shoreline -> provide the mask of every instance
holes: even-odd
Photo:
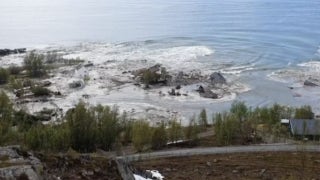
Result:
[[[307,70],[308,66],[314,70],[307,73],[317,72],[318,69],[311,66],[319,62],[313,62],[301,64],[296,66],[305,69],[297,71],[294,81],[279,82],[272,78],[278,72],[286,71],[293,72],[289,69],[275,70],[260,70],[251,65],[245,66],[231,66],[227,67],[228,71],[221,69],[222,74],[226,77],[228,84],[224,88],[229,93],[223,93],[223,98],[214,99],[202,98],[194,91],[195,87],[189,86],[183,86],[182,91],[187,92],[188,96],[177,97],[168,95],[162,96],[158,95],[160,91],[166,94],[172,87],[161,87],[148,90],[135,86],[131,74],[125,72],[150,67],[156,63],[160,63],[172,73],[176,73],[183,69],[186,73],[196,70],[202,75],[207,75],[214,72],[219,72],[219,69],[213,69],[200,59],[213,55],[214,51],[211,52],[202,46],[183,46],[172,49],[152,50],[151,52],[145,51],[146,54],[135,57],[139,50],[133,50],[133,52],[126,46],[110,50],[110,44],[98,44],[98,48],[94,44],[87,47],[76,46],[72,51],[72,47],[46,48],[36,51],[40,53],[52,52],[56,52],[60,54],[65,58],[74,58],[78,57],[85,60],[82,66],[61,67],[52,71],[53,78],[46,78],[53,84],[48,88],[53,91],[58,91],[62,93],[62,98],[53,98],[47,103],[33,103],[27,104],[29,111],[34,112],[40,111],[45,106],[52,108],[59,107],[65,111],[71,108],[81,99],[93,105],[99,104],[119,107],[120,111],[126,111],[133,117],[147,119],[147,120],[158,119],[158,121],[175,118],[181,119],[182,124],[187,124],[189,118],[198,113],[203,107],[207,110],[209,117],[214,113],[218,112],[222,112],[230,108],[231,103],[235,100],[245,101],[249,106],[256,107],[267,106],[276,103],[293,106],[310,105],[314,108],[313,111],[319,114],[320,110],[317,105],[320,100],[317,92],[320,87],[309,87],[303,86],[303,79],[296,79]],[[22,65],[23,54],[13,55],[5,56],[1,58],[0,64],[5,67],[11,64]],[[81,89],[71,89],[67,86],[72,81],[83,80],[86,76],[90,78]],[[178,62],[171,65],[168,60],[162,62],[162,59],[178,57]],[[114,53],[118,53],[121,60],[117,60]],[[190,51],[190,55],[180,55]],[[176,66],[183,63],[182,67]],[[119,51],[124,48],[125,52]],[[86,64],[91,65],[85,68]],[[188,67],[186,71],[183,67]],[[145,60],[141,57],[145,56]]]

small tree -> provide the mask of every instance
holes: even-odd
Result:
[[[240,135],[242,136],[239,131],[239,122],[234,115],[230,115],[226,113],[222,115],[220,113],[216,115],[215,129],[216,139],[219,145],[228,145],[232,143],[234,139]]]
[[[149,123],[143,120],[139,120],[135,122],[134,121],[132,133],[133,131],[132,140],[133,144],[135,148],[138,152],[140,152],[144,150],[150,146],[152,138],[152,130],[149,125]]]
[[[204,109],[203,109],[200,114],[199,116],[199,120],[200,126],[201,126],[204,131],[208,125],[207,116],[206,110]]]
[[[244,102],[236,101],[232,103],[230,111],[233,115],[239,122],[239,126],[238,126],[240,133],[240,135],[242,135],[243,127],[243,122],[247,116],[248,114],[248,108]]]
[[[177,141],[182,139],[183,137],[182,127],[180,123],[179,123],[175,120],[169,122],[168,135],[169,140],[174,143],[177,142]]]
[[[9,73],[6,69],[2,68],[0,68],[0,86],[2,84],[6,84],[8,82],[9,78]]]
[[[2,144],[6,135],[9,131],[10,127],[11,129],[12,121],[13,107],[9,98],[2,90],[0,93],[0,144]]]
[[[198,135],[200,131],[200,129],[197,123],[196,122],[195,118],[194,117],[190,119],[189,124],[185,129],[185,138],[190,141],[189,145],[195,145],[197,144],[199,140]]]
[[[160,126],[155,128],[153,132],[152,139],[152,149],[160,149],[165,146],[166,146],[168,138],[167,135],[164,123],[160,123],[162,124]]]
[[[296,108],[295,113],[295,118],[298,119],[313,119],[314,117],[314,112],[313,114],[311,106],[303,106],[299,108]]]
[[[145,70],[147,71],[144,71],[142,75],[142,79],[143,83],[148,84],[146,85],[153,84],[154,84],[158,82],[160,78],[160,75],[157,73],[150,70]]]
[[[112,146],[115,142],[117,137],[118,137],[119,131],[118,112],[118,111],[115,107],[112,111],[109,106],[104,107],[100,105],[99,104],[98,109],[96,109],[96,119],[98,120],[97,124],[98,128],[98,145],[99,143],[103,150],[111,150]]]
[[[49,96],[51,92],[49,89],[43,87],[37,86],[38,87],[33,87],[32,90],[32,94],[33,92],[34,96],[38,97],[41,96]]]
[[[70,139],[71,147],[75,150],[79,151],[80,152],[91,152],[95,149],[96,137],[96,122],[94,118],[93,113],[91,110],[86,107],[85,103],[81,101],[78,104],[74,109],[68,111],[67,114],[66,118],[69,126],[70,132]]]
[[[25,68],[28,72],[30,77],[33,77],[38,78],[43,76],[46,75],[46,68],[44,64],[44,60],[45,56],[40,54],[36,54],[35,52],[30,52],[32,53],[27,54],[25,58],[24,59],[24,66]]]

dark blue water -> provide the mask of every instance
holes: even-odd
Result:
[[[240,64],[253,63],[270,68],[277,68],[306,61],[319,59],[318,51],[320,43],[320,0],[201,0],[91,0],[1,0],[0,7],[0,47],[32,47],[41,45],[78,43],[83,42],[120,42],[153,40],[160,43],[165,41],[164,45],[172,44],[205,45],[215,50],[214,61],[227,62],[234,62]]]

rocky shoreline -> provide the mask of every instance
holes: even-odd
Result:
[[[46,64],[51,67],[50,71],[47,77],[38,79],[31,79],[33,83],[28,80],[23,78],[25,71],[21,72],[23,88],[16,89],[12,92],[12,96],[15,101],[17,106],[23,106],[28,107],[31,114],[37,114],[42,116],[44,121],[54,121],[63,115],[67,110],[71,108],[81,99],[90,104],[100,104],[112,106],[117,105],[122,112],[127,112],[135,119],[146,119],[150,121],[159,122],[174,118],[185,119],[182,121],[187,121],[192,115],[191,108],[192,110],[195,104],[196,111],[216,103],[225,102],[227,104],[251,89],[244,80],[240,80],[239,76],[225,73],[218,69],[210,70],[199,67],[182,68],[170,66],[167,61],[161,62],[140,59],[128,60],[126,59],[122,60],[106,59],[93,49],[81,51],[78,47],[74,50],[70,49],[54,49],[31,50],[46,56]],[[16,66],[20,67],[23,63],[24,54],[16,55],[13,53],[28,53],[32,51],[23,49],[14,49],[12,50],[2,50],[7,53],[1,57],[0,63],[4,64],[9,67],[12,58],[12,66]],[[317,77],[310,76],[303,79],[302,86],[309,87],[318,87],[320,84]],[[293,98],[302,97],[297,87],[287,85],[291,88],[287,93],[292,93]],[[184,110],[186,105],[190,105],[190,109]],[[252,78],[252,75],[248,74],[248,79]],[[82,54],[86,53],[90,55]]]
[[[25,48],[21,48],[17,49],[0,49],[0,57],[3,56],[7,56],[13,54],[21,54],[26,53],[27,49]]]

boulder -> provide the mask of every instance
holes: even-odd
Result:
[[[319,80],[312,78],[310,78],[306,80],[305,79],[304,84],[306,86],[320,86],[320,84]]]
[[[69,83],[69,87],[73,89],[76,88],[80,88],[84,86],[84,82],[81,80],[75,80]]]
[[[216,84],[226,84],[226,80],[222,74],[218,72],[215,72],[211,74],[209,79],[210,79],[211,84],[215,85]]]
[[[211,91],[211,90],[200,85],[197,91],[198,91],[201,97],[207,98],[216,99],[218,98],[218,94],[215,93]]]
[[[169,95],[174,96],[176,95],[175,89],[172,88],[171,91],[168,92]]]

